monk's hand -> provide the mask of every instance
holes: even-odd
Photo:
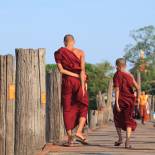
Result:
[[[84,81],[88,80],[87,79],[87,75],[86,74],[82,75],[84,76]]]
[[[81,79],[81,81],[85,81],[86,79],[86,75],[84,71],[81,71],[80,75]]]
[[[83,97],[85,94],[85,72],[83,71],[81,71],[80,78],[81,76],[81,81],[82,91]]]
[[[116,103],[116,108],[117,112],[121,112],[121,110],[118,103],[117,105]]]
[[[85,84],[82,84],[82,94],[84,97],[85,93]]]

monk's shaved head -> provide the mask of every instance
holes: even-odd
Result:
[[[116,61],[116,66],[126,66],[126,60],[123,58],[118,58]]]
[[[68,34],[64,36],[64,42],[68,42],[70,40],[74,40],[74,39],[73,35],[69,34]]]
[[[64,43],[66,47],[69,43],[70,44],[74,45],[74,43],[75,41],[73,35],[69,34],[68,34],[64,36]]]

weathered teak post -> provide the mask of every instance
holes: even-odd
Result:
[[[107,104],[108,114],[108,118],[107,118],[109,122],[111,120],[112,122],[113,118],[113,114],[112,103],[112,98],[113,86],[113,82],[111,79],[109,82],[108,90],[107,99]]]
[[[54,71],[53,69],[51,73],[47,73],[46,87],[47,89],[47,103],[46,112],[47,117],[46,124],[47,129],[46,132],[46,137],[48,142],[57,143],[61,143],[62,139],[63,141],[64,134],[64,130],[63,113],[61,102],[61,75],[58,70],[59,69],[55,69]]]
[[[95,130],[97,126],[97,125],[98,111],[96,110],[90,110],[90,128],[91,130]]]
[[[153,94],[150,98],[150,103],[151,101],[150,105],[150,109],[151,117],[151,121],[154,121],[155,120],[153,114],[155,111],[155,96]]]
[[[104,98],[104,94],[100,93],[102,92],[100,90],[96,97],[97,107],[98,112],[98,116],[97,123],[99,127],[102,127],[103,125],[104,114],[104,110],[106,107]]]
[[[15,87],[14,64],[14,59],[12,55],[7,55],[3,56],[0,56],[0,155],[14,155],[14,115],[15,103],[14,105],[15,99]]]
[[[16,105],[15,112],[15,155],[32,155],[36,153],[38,149],[40,149],[45,143],[45,109],[46,99],[45,76],[45,49],[16,49],[16,98],[15,107]]]

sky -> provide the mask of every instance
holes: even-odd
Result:
[[[76,40],[76,47],[82,49],[86,54],[86,61],[95,64],[106,60],[114,64],[115,59],[124,55],[124,49],[126,45],[132,41],[129,35],[130,31],[139,28],[150,25],[155,25],[155,0],[0,0],[0,54],[4,55],[9,53],[14,55],[15,48],[46,48],[46,63],[54,63],[53,53],[63,45],[63,38],[65,34],[73,34]]]

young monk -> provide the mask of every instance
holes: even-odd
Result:
[[[62,75],[62,100],[63,110],[64,122],[68,137],[68,146],[72,146],[73,142],[72,129],[74,129],[78,124],[78,128],[76,134],[76,138],[83,144],[87,144],[86,140],[82,133],[83,129],[85,125],[88,111],[88,95],[86,89],[86,83],[85,62],[85,55],[83,51],[74,47],[75,41],[73,36],[69,34],[64,37],[64,43],[65,47],[62,47],[55,52],[55,60],[57,64],[59,70]]]
[[[134,86],[138,91],[139,87],[134,78],[131,74],[125,71],[126,67],[126,62],[124,58],[120,58],[116,60],[116,64],[117,70],[113,78],[114,87],[115,93],[115,97],[114,116],[114,121],[117,132],[119,138],[117,142],[115,142],[115,146],[120,146],[123,142],[121,131],[122,130],[126,131],[126,135],[125,148],[131,148],[131,146],[129,143],[131,132],[135,130],[136,126],[136,123],[132,117],[133,111],[134,109],[135,97],[133,89]]]

